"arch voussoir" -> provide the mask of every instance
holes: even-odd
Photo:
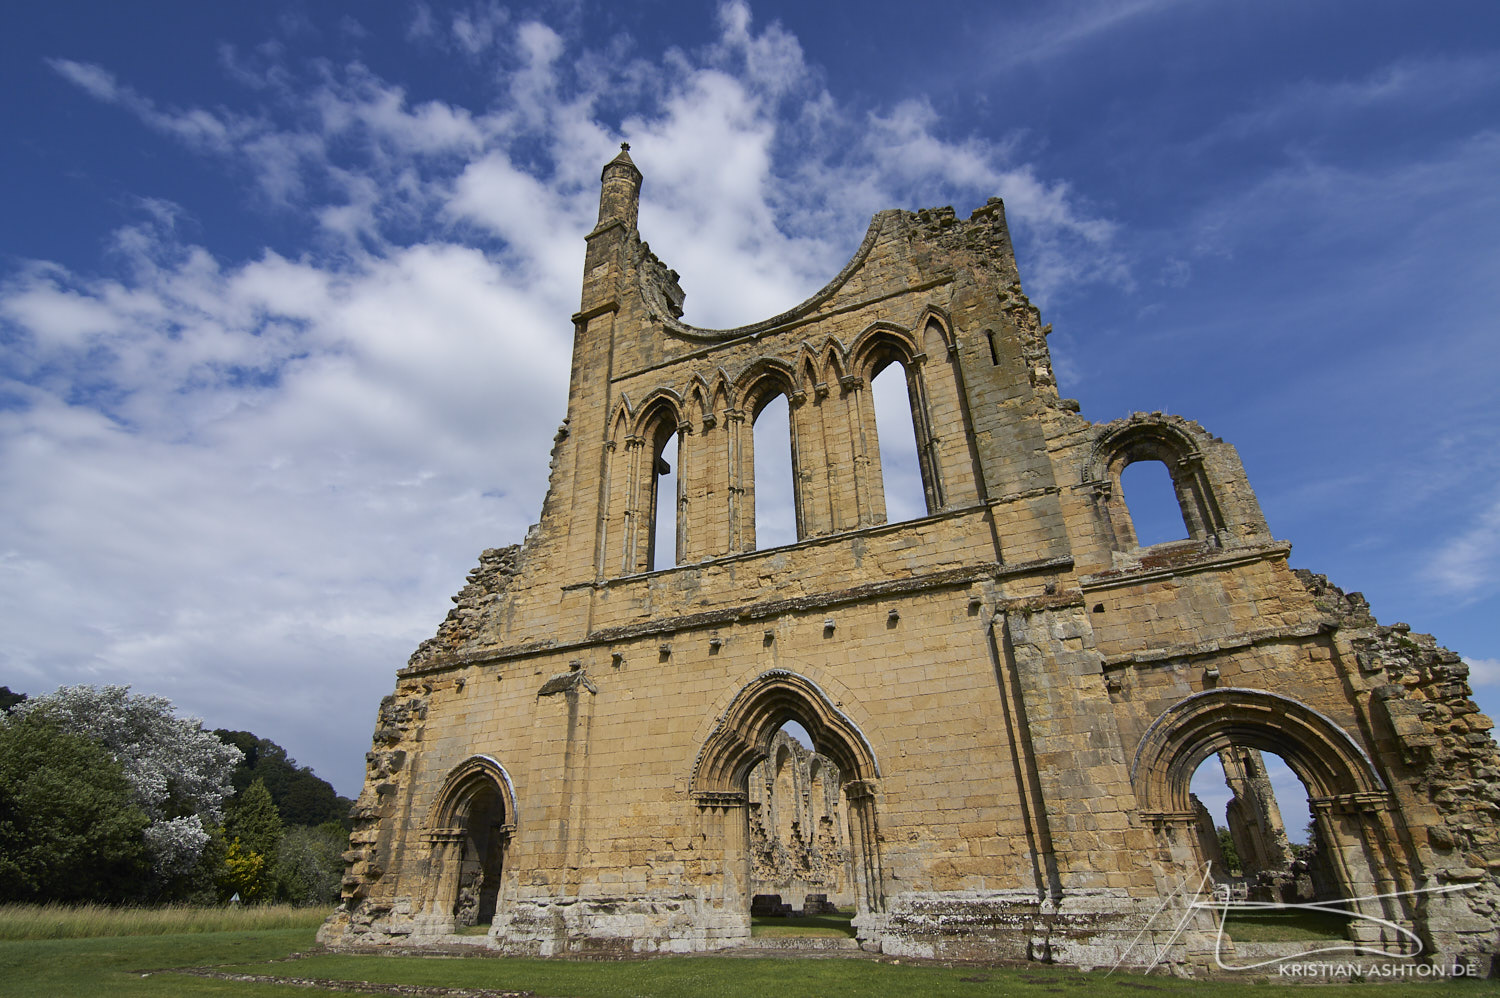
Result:
[[[1230,688],[1207,691],[1185,698],[1163,712],[1148,729],[1137,748],[1130,776],[1141,808],[1147,812],[1183,812],[1189,810],[1189,785],[1194,771],[1208,756],[1233,746],[1249,747],[1280,755],[1317,798],[1355,794],[1385,794],[1386,787],[1365,753],[1343,728],[1313,708],[1292,698],[1262,690]]]
[[[742,793],[746,774],[768,755],[774,734],[788,721],[796,720],[806,728],[816,750],[836,764],[846,783],[865,782],[879,777],[879,767],[869,741],[856,724],[809,678],[788,670],[770,670],[756,677],[736,694],[706,739],[698,755],[690,786],[696,796]]]

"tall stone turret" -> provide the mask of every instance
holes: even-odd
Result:
[[[620,153],[604,167],[601,176],[601,197],[597,229],[601,229],[612,223],[621,223],[628,231],[636,228],[640,193],[643,176],[630,157],[628,143],[622,143]]]

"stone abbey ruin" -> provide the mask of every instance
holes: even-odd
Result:
[[[1217,754],[1236,798],[1229,820],[1249,889],[1290,901],[1310,894],[1347,899],[1352,941],[1429,961],[1478,960],[1487,974],[1500,927],[1500,756],[1457,656],[1402,625],[1380,626],[1361,597],[1287,565],[1290,544],[1272,537],[1234,448],[1188,419],[1153,412],[1095,425],[1058,393],[1040,315],[1022,292],[1002,204],[994,199],[962,221],[949,209],[879,212],[848,266],[806,303],[755,325],[716,331],[684,325],[678,277],[643,242],[635,224],[642,176],[624,151],[604,168],[598,226],[588,235],[566,419],[556,438],[542,517],[520,545],[485,552],[435,637],[421,644],[381,705],[350,848],[343,903],[320,933],[329,946],[470,944],[519,955],[700,951],[746,944],[757,895],[800,906],[807,894],[853,910],[859,945],[885,954],[1111,965],[1143,946],[1186,969],[1213,961],[1213,918],[1187,906],[1227,877],[1213,827],[1188,787],[1198,764]],[[890,364],[904,371],[926,511],[914,520],[888,523],[870,382]],[[772,399],[788,404],[796,542],[757,547],[754,422]],[[1187,538],[1141,547],[1122,495],[1122,471],[1142,460],[1166,465]],[[1294,870],[1260,753],[1278,754],[1307,787],[1316,857]],[[658,533],[675,525],[675,565],[654,564]],[[811,751],[784,734],[789,720],[806,729]],[[460,926],[488,923],[488,935],[456,935]]]

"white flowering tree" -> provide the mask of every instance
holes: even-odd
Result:
[[[60,729],[84,735],[100,743],[119,763],[133,791],[133,801],[151,821],[144,834],[155,875],[165,879],[193,870],[210,838],[204,823],[221,823],[225,801],[232,795],[231,772],[243,756],[240,750],[221,741],[196,718],[178,716],[170,699],[151,695],[130,695],[128,685],[60,687],[56,692],[28,699],[12,708],[12,715],[25,716],[42,710]]]

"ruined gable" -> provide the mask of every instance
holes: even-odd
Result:
[[[746,944],[755,895],[820,892],[853,908],[860,945],[894,955],[1117,963],[1143,944],[1184,968],[1212,961],[1213,925],[1184,906],[1218,852],[1188,781],[1203,758],[1277,752],[1306,784],[1331,888],[1366,916],[1349,930],[1367,948],[1400,943],[1390,924],[1420,936],[1425,959],[1489,959],[1496,947],[1496,749],[1455,656],[1400,626],[1379,627],[1358,598],[1286,565],[1291,545],[1271,534],[1234,448],[1191,420],[1155,412],[1095,425],[1059,394],[1039,313],[1023,294],[1001,203],[994,199],[963,220],[950,209],[878,213],[850,263],[807,302],[767,320],[727,331],[684,324],[682,284],[636,230],[641,175],[624,151],[603,169],[599,223],[587,238],[566,422],[557,437],[542,517],[521,545],[485,552],[437,634],[414,653],[382,707],[350,852],[344,904],[321,933],[331,946],[467,944],[529,954],[694,951]],[[1163,463],[1183,518],[1184,539],[1141,547],[1123,497],[1122,472],[1142,460]],[[757,446],[789,458],[796,542],[768,548],[756,538]],[[909,435],[920,471],[924,507],[914,519],[890,523],[879,458],[881,433]],[[888,369],[903,377],[912,420],[897,428],[877,423],[870,384]],[[786,399],[788,440],[760,442],[753,427],[770,402]],[[1265,831],[1256,847],[1260,864],[1285,864],[1284,842]],[[790,749],[781,726],[795,719],[813,739],[813,754]],[[454,936],[461,924],[487,921],[488,936]],[[1260,804],[1245,822],[1277,823]]]

